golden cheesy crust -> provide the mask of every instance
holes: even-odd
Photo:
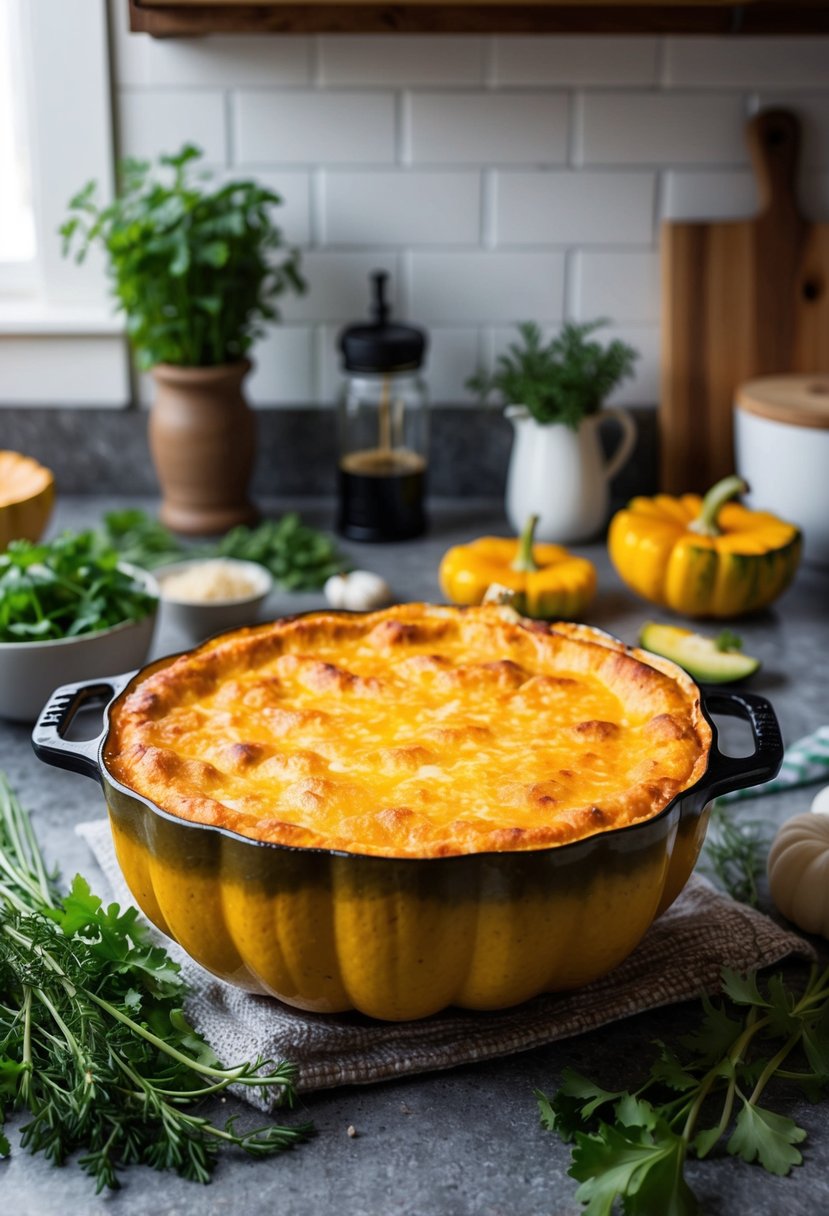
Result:
[[[458,608],[406,603],[366,616],[320,612],[223,635],[151,673],[114,705],[104,761],[113,777],[178,817],[223,827],[255,840],[394,857],[427,857],[555,846],[652,817],[705,772],[711,737],[695,685],[674,665],[626,647],[589,626],[531,622],[499,607]]]

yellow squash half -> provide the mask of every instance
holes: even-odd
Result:
[[[531,515],[520,538],[483,537],[448,550],[441,561],[439,576],[442,591],[452,603],[469,606],[481,604],[492,587],[511,594],[510,601],[519,613],[537,619],[578,619],[592,599],[596,588],[596,570],[589,560],[572,554],[563,547],[551,544],[534,544],[534,533],[539,517]]]
[[[769,513],[752,510],[729,500],[749,487],[735,475],[716,484],[703,499],[696,495],[636,497],[612,519],[608,539],[610,558],[624,582],[645,599],[691,617],[731,618],[763,608],[777,598],[790,583],[796,571],[801,551],[801,535],[798,528]]]

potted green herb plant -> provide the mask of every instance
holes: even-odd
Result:
[[[88,183],[69,203],[69,217],[61,229],[65,254],[74,248],[80,262],[92,246],[103,246],[118,307],[126,314],[128,335],[140,369],[150,369],[157,388],[149,425],[150,444],[163,494],[161,519],[175,531],[210,534],[250,520],[255,514],[247,495],[254,454],[254,424],[241,387],[251,365],[247,354],[268,321],[279,320],[275,300],[287,290],[304,291],[297,250],[286,247],[271,214],[282,198],[252,181],[236,180],[211,188],[193,169],[202,152],[188,144],[175,155],[160,156],[157,166],[129,159],[121,165],[121,187],[113,203],[98,205],[95,182]]]
[[[600,320],[579,324],[568,321],[551,341],[544,343],[539,325],[528,321],[517,326],[522,342],[515,342],[498,358],[493,373],[479,372],[466,383],[484,399],[495,393],[502,399],[515,432],[507,479],[506,511],[513,528],[519,533],[530,515],[538,515],[537,540],[567,543],[589,539],[605,524],[608,510],[608,482],[627,460],[635,444],[635,426],[629,415],[621,410],[602,408],[604,400],[621,381],[632,374],[637,354],[630,346],[616,339],[604,347],[590,336],[607,322]],[[604,460],[598,434],[601,423],[613,418],[621,428],[621,439],[610,461]]]

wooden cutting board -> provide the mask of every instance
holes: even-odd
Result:
[[[829,224],[811,224],[800,215],[795,194],[800,136],[799,122],[792,112],[770,109],[757,115],[748,123],[747,136],[762,201],[757,216],[744,221],[663,223],[661,244],[663,307],[661,404],[660,409],[660,481],[665,492],[702,491],[734,469],[732,418],[736,388],[745,380],[765,374],[829,372]]]

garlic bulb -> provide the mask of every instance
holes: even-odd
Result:
[[[383,607],[390,603],[392,599],[391,589],[384,579],[370,571],[356,570],[349,573],[334,575],[327,580],[324,586],[324,593],[328,602],[333,608],[357,611],[367,611]]]
[[[768,872],[771,895],[778,909],[797,926],[807,932],[820,934],[829,939],[829,815],[806,812],[792,817],[780,827],[770,849],[768,860]]]

